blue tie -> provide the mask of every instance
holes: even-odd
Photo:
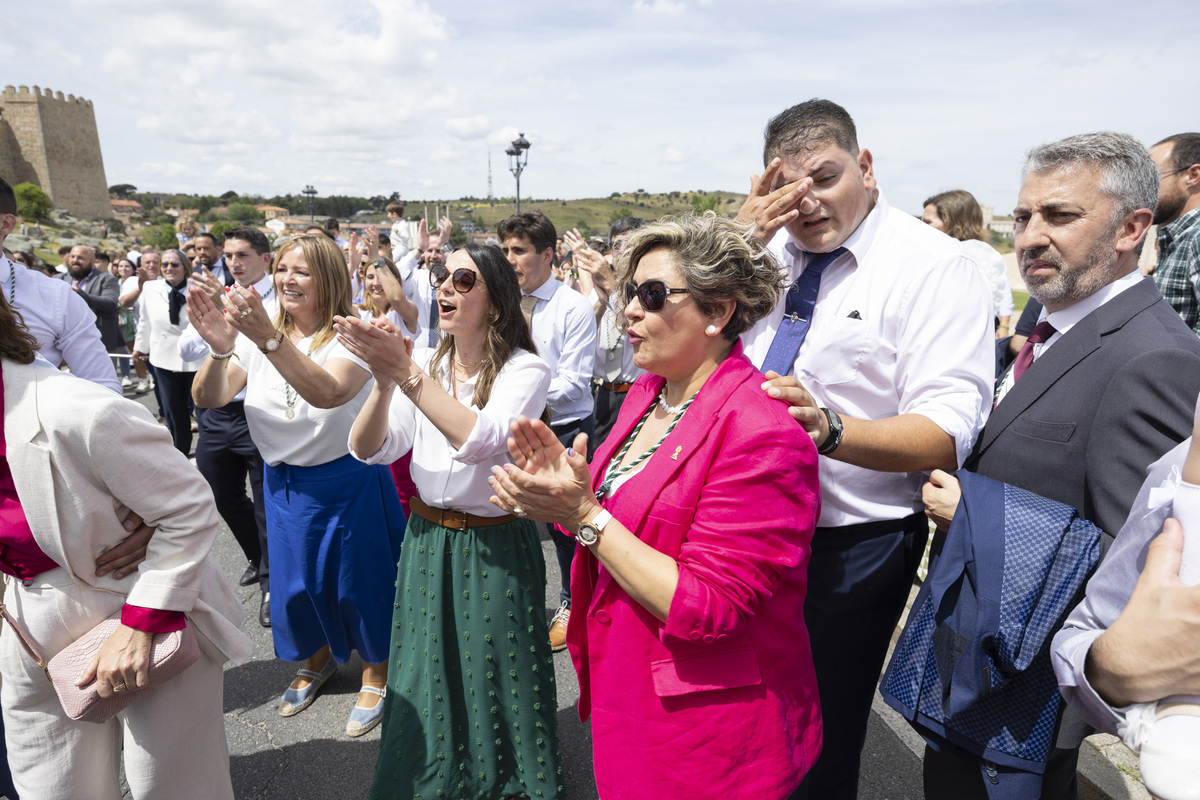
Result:
[[[762,372],[774,371],[781,375],[787,375],[792,370],[796,357],[809,329],[815,304],[819,291],[821,275],[827,266],[847,251],[842,246],[830,252],[821,254],[811,254],[811,259],[799,277],[786,293],[785,313],[761,367]]]

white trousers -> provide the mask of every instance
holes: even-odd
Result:
[[[201,658],[180,675],[145,695],[103,725],[67,719],[46,675],[25,652],[11,630],[0,632],[0,695],[9,760],[16,788],[23,800],[120,800],[119,770],[123,747],[126,777],[134,800],[188,800],[233,800],[223,716],[223,676],[221,666],[204,652],[212,646],[200,635]],[[126,598],[80,585],[62,567],[39,575],[27,584],[12,579],[6,593],[8,608],[49,658],[121,608]]]

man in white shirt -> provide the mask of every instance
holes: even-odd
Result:
[[[747,358],[773,377],[769,393],[792,404],[792,414],[818,445],[822,503],[809,566],[805,619],[810,635],[823,714],[824,742],[822,755],[800,788],[814,798],[854,798],[870,706],[890,640],[921,558],[928,531],[919,496],[924,470],[957,468],[967,455],[985,418],[994,369],[991,299],[984,278],[953,241],[889,205],[876,185],[871,152],[859,148],[853,119],[836,103],[814,99],[783,111],[765,128],[764,174],[756,179],[738,218],[756,223],[762,240],[770,241],[794,287],[786,301],[742,337]]]
[[[392,260],[398,262],[410,249],[414,238],[411,223],[404,219],[405,205],[402,201],[397,200],[388,203],[385,209],[388,219],[391,224],[390,242],[392,247]]]
[[[74,374],[121,393],[120,383],[100,336],[95,315],[82,297],[63,282],[29,269],[0,255],[0,290],[13,308],[21,314],[26,326],[38,341],[40,354],[56,367],[66,361]],[[15,194],[7,182],[0,178],[0,246],[17,224]]]
[[[593,387],[595,427],[593,450],[607,437],[617,418],[626,395],[633,383],[644,371],[633,364],[633,350],[626,331],[622,329],[617,302],[621,292],[616,291],[617,267],[626,241],[646,223],[638,217],[624,217],[613,222],[610,227],[610,252],[608,256],[601,255],[583,243],[573,250],[580,273],[581,290],[592,303],[598,323],[598,332],[595,363],[593,370]],[[590,291],[584,285],[585,281],[591,283]]]
[[[203,410],[198,419],[199,437],[195,450],[196,466],[212,488],[218,511],[241,546],[249,564],[240,579],[242,587],[258,582],[261,594],[259,623],[270,628],[269,579],[269,561],[263,488],[263,461],[250,435],[244,414],[244,389],[227,406]],[[272,279],[267,273],[271,258],[269,242],[258,228],[247,226],[226,230],[223,246],[223,261],[239,286],[253,288],[272,317],[278,309],[278,298]],[[179,338],[180,357],[192,361],[208,356],[209,348],[194,327],[189,326]],[[215,275],[202,271],[190,278],[191,291],[205,291],[216,304],[225,288]],[[252,499],[246,495],[246,478],[250,480]]]
[[[497,228],[502,250],[515,271],[523,295],[522,306],[529,321],[539,356],[549,365],[552,377],[547,399],[553,433],[569,448],[578,433],[587,433],[591,452],[594,426],[591,380],[597,340],[597,325],[591,304],[580,294],[552,278],[556,232],[553,224],[544,214],[534,211],[513,215],[502,221]],[[570,607],[570,568],[576,541],[547,526],[555,545],[562,578],[559,609],[551,624],[550,634],[552,649],[565,648],[565,636]]]

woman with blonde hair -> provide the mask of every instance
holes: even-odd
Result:
[[[271,267],[281,307],[272,321],[255,292],[235,285],[225,296],[222,311],[202,292],[191,292],[188,303],[191,322],[212,349],[193,385],[198,407],[224,407],[245,387],[245,413],[251,436],[266,463],[264,484],[271,563],[270,609],[276,654],[281,659],[306,662],[284,694],[279,714],[290,717],[308,707],[325,681],[357,649],[363,661],[362,688],[345,730],[351,736],[362,735],[379,723],[386,681],[392,606],[380,600],[392,595],[405,520],[388,468],[362,464],[350,456],[347,442],[352,423],[373,387],[369,367],[335,340],[334,315],[355,316],[345,260],[336,245],[324,235],[297,235],[278,249]]]

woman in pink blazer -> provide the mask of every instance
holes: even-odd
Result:
[[[738,336],[778,302],[781,288],[777,266],[744,225],[710,215],[664,220],[634,234],[623,273],[626,321],[637,365],[648,371],[629,392],[616,425],[587,470],[584,438],[565,451],[542,422],[518,421],[509,444],[515,462],[493,476],[494,502],[508,511],[558,523],[581,542],[572,570],[573,607],[566,640],[580,681],[580,717],[592,720],[595,774],[601,798],[723,797],[784,798],[793,791],[820,751],[820,711],[803,611],[810,540],[820,508],[815,446],[780,403],[764,395],[762,374],[743,357]]]

